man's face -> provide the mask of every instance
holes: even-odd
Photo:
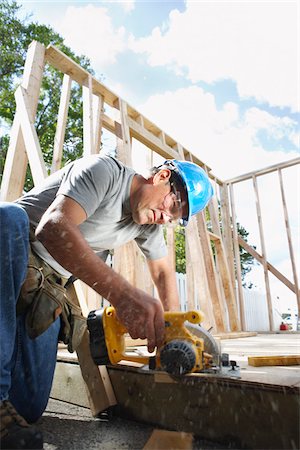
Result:
[[[139,190],[137,195],[133,198],[132,209],[133,220],[137,223],[142,225],[147,224],[165,224],[181,218],[182,216],[182,206],[184,206],[180,201],[180,194],[175,192],[169,181],[171,173],[169,169],[163,169],[150,179],[148,183]]]

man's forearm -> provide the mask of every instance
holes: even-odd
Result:
[[[174,276],[171,275],[166,277],[162,277],[155,283],[157,288],[160,299],[163,305],[165,311],[175,311],[180,309],[180,304],[178,292],[176,284],[176,278],[174,273]]]
[[[124,278],[115,272],[97,256],[85,240],[77,227],[71,224],[49,223],[42,228],[37,228],[37,237],[43,244],[56,261],[75,276],[84,282],[116,306],[124,291],[129,295],[132,287]]]

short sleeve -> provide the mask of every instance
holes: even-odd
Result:
[[[90,157],[77,160],[74,163],[65,173],[56,195],[62,194],[78,202],[85,211],[88,217],[92,215],[104,199],[106,194],[111,188],[115,174],[113,172],[113,168],[106,159],[97,155],[95,155]]]

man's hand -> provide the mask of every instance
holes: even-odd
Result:
[[[163,344],[164,338],[164,329],[165,325],[164,320],[164,312],[161,302],[142,291],[132,287],[129,292],[124,292],[124,295],[115,302],[114,306],[115,306],[118,318],[125,327],[132,338],[135,339],[139,338],[148,340],[148,351],[153,353],[155,347],[159,347]]]

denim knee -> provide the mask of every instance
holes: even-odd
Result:
[[[4,231],[8,231],[12,232],[15,230],[22,231],[22,234],[28,232],[29,228],[29,220],[28,216],[26,212],[22,207],[15,203],[4,202],[0,202],[0,219],[1,229]]]

